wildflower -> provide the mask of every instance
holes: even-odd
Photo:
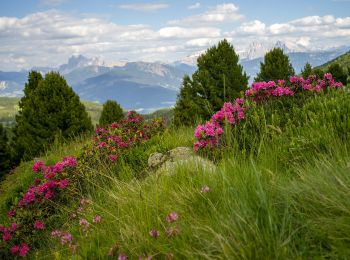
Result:
[[[43,230],[45,227],[44,222],[40,220],[36,220],[34,224],[34,228],[39,230]]]
[[[77,165],[77,160],[76,158],[72,156],[67,156],[69,157],[64,157],[63,162],[66,166],[71,167],[76,167]]]
[[[20,246],[19,245],[15,245],[13,246],[12,246],[10,250],[13,255],[14,255],[18,253],[20,249]]]
[[[16,211],[12,209],[10,210],[9,210],[7,214],[9,218],[11,218],[15,216],[16,215]]]
[[[34,182],[36,185],[40,184],[41,180],[39,178],[35,178]]]
[[[81,227],[82,225],[83,230],[86,231],[89,227],[90,224],[89,223],[86,219],[82,218],[84,219],[80,219],[79,223]]]
[[[43,168],[44,164],[44,162],[40,160],[39,160],[35,162],[32,168],[32,169],[34,172],[38,172]]]
[[[153,229],[149,232],[150,236],[151,236],[155,238],[159,237],[160,234],[159,231],[155,230],[157,229]]]
[[[93,223],[96,223],[94,224],[101,222],[101,218],[102,219],[100,215],[95,215],[95,217],[93,219]]]
[[[206,193],[210,192],[210,188],[207,186],[203,186],[201,189],[201,193]]]
[[[23,256],[22,257],[26,256],[29,250],[29,247],[27,243],[22,243],[19,250],[19,256]]]
[[[4,232],[2,237],[3,241],[9,241],[11,239],[11,235],[9,231],[5,231],[7,232]]]
[[[51,232],[51,236],[54,238],[57,238],[62,236],[62,232],[59,230],[55,230]]]
[[[61,236],[61,244],[64,245],[68,243],[69,244],[72,242],[73,238],[73,237],[70,233],[66,232],[68,233],[63,233]]]
[[[60,188],[63,189],[69,185],[69,180],[67,179],[63,179],[58,182]]]
[[[166,221],[170,223],[176,221],[178,218],[178,216],[176,212],[173,212],[169,213],[170,214],[166,217]]]
[[[127,259],[127,255],[123,254],[119,254],[118,259],[119,260],[126,260]]]
[[[15,232],[17,228],[17,224],[16,223],[12,223],[11,227],[11,231],[14,232]]]
[[[115,154],[111,154],[110,156],[109,154],[109,160],[113,162],[116,160],[117,156]]]
[[[78,213],[82,213],[84,210],[84,208],[83,207],[79,207],[77,210]]]
[[[60,172],[64,169],[65,165],[65,163],[63,162],[57,162],[54,166],[54,171],[56,172]]]
[[[241,120],[244,119],[244,112],[240,111],[241,112],[238,112],[237,116],[239,117],[237,118]]]
[[[49,190],[50,191],[47,191],[44,197],[46,197],[44,198],[48,200],[54,197],[54,195],[53,191]]]

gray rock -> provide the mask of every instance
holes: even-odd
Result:
[[[194,156],[193,149],[192,149],[188,147],[178,147],[173,149],[168,152],[168,155],[172,161],[187,159],[190,157]]]
[[[148,167],[153,168],[155,168],[161,166],[162,163],[166,160],[166,156],[161,153],[156,153],[158,152],[151,154],[148,160]]]

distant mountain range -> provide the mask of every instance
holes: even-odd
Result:
[[[59,71],[66,79],[68,83],[79,95],[81,99],[94,101],[102,103],[109,99],[117,100],[125,109],[134,109],[144,112],[151,112],[160,108],[169,107],[175,104],[178,91],[181,85],[183,76],[187,74],[191,75],[196,69],[196,59],[205,51],[202,51],[186,57],[182,60],[169,64],[154,62],[130,62],[122,61],[116,62],[111,66],[97,58],[88,58],[81,55],[71,57],[66,64],[61,65],[57,68],[41,67],[32,68],[44,74],[50,71]],[[308,61],[312,66],[319,66],[339,56],[349,50],[350,46],[323,51],[303,52],[297,52],[290,49],[282,42],[278,41],[275,45],[267,46],[255,42],[248,46],[247,50],[238,53],[241,58],[240,62],[249,76],[251,82],[259,70],[264,54],[273,47],[280,47],[288,54],[297,74]],[[0,71],[0,96],[19,97],[23,95],[23,89],[28,75],[28,71],[13,72],[4,72]]]

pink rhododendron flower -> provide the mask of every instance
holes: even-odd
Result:
[[[20,245],[19,252],[19,256],[23,257],[26,256],[29,250],[29,247],[27,243],[23,243]]]
[[[69,180],[67,179],[63,179],[58,182],[60,188],[63,189],[69,185]]]
[[[39,160],[35,162],[32,168],[33,171],[35,172],[39,172],[42,168],[44,166],[44,162],[40,160]]]
[[[115,154],[111,154],[110,156],[109,154],[109,160],[113,162],[116,161],[117,157]]]
[[[12,223],[11,226],[11,231],[14,232],[15,232],[17,228],[17,224],[16,223]]]
[[[63,162],[57,162],[54,166],[54,172],[58,173],[56,172],[61,172],[64,168],[65,167],[65,163]]]
[[[4,232],[2,237],[3,241],[9,241],[11,239],[11,235],[9,231],[5,231],[7,232]]]
[[[12,209],[10,210],[9,210],[7,214],[9,218],[10,217],[11,218],[15,216],[16,215],[16,211]]]
[[[77,165],[77,160],[76,158],[72,156],[67,156],[69,157],[64,157],[63,162],[66,166],[71,167],[76,167]]]
[[[61,236],[61,244],[64,245],[68,243],[69,244],[72,242],[73,238],[73,237],[70,233],[66,232],[68,233],[63,233]]]
[[[178,218],[178,216],[176,212],[173,212],[169,213],[170,214],[166,217],[166,221],[170,223],[176,221]]]
[[[101,218],[102,219],[100,215],[95,215],[95,217],[93,219],[93,223],[96,223],[94,224],[101,222]]]
[[[12,246],[10,250],[13,255],[17,254],[18,253],[20,249],[20,245],[16,245]]]
[[[34,228],[39,230],[43,230],[45,227],[44,222],[40,220],[36,220],[34,224]]]

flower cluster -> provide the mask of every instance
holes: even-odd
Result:
[[[245,91],[245,96],[253,98],[254,101],[258,102],[262,102],[273,96],[277,97],[284,96],[293,96],[298,93],[305,91],[320,93],[322,90],[338,88],[342,88],[344,84],[335,81],[330,73],[325,73],[323,79],[317,79],[316,75],[311,75],[306,79],[300,76],[290,76],[288,83],[284,80],[278,80],[277,83],[275,81],[263,82],[253,82],[252,87]]]
[[[129,111],[126,115],[124,119],[119,122],[115,122],[106,127],[98,127],[93,138],[93,148],[86,153],[91,156],[97,153],[111,162],[115,162],[125,149],[126,150],[132,146],[150,139],[154,135],[164,130],[164,123],[163,119],[154,119],[149,122],[145,122],[143,117],[134,111]]]
[[[62,193],[70,184],[74,175],[74,170],[77,165],[77,161],[75,157],[66,157],[54,165],[46,166],[43,161],[38,160],[33,164],[32,169],[34,172],[38,174],[33,183],[24,194],[19,203],[9,210],[7,216],[11,226],[0,226],[0,231],[4,245],[9,251],[10,254],[18,256],[26,256],[29,251],[29,241],[31,240],[43,230],[45,229],[45,222],[39,218],[39,216],[48,217],[53,213],[56,206],[49,202],[55,199],[55,203],[59,202],[63,194]]]
[[[223,125],[226,123],[231,124],[235,124],[240,121],[244,119],[245,115],[244,111],[245,111],[246,107],[244,105],[244,99],[237,98],[234,104],[228,102],[224,103],[223,107],[217,112],[213,115],[210,121],[208,121],[203,125],[198,125],[195,130],[194,135],[197,141],[194,145],[195,152],[206,147],[216,147],[219,143],[220,137],[223,133]]]
[[[325,73],[322,79],[317,79],[316,75],[311,75],[306,79],[299,76],[291,76],[288,81],[283,80],[263,82],[254,82],[250,88],[246,90],[245,95],[248,102],[251,100],[258,104],[262,103],[274,97],[278,97],[287,96],[292,97],[299,93],[308,92],[319,93],[322,91],[329,89],[338,89],[343,87],[343,83],[335,81],[330,73]],[[237,124],[246,117],[244,112],[248,106],[244,106],[245,100],[243,99],[236,99],[235,104],[228,102],[224,104],[220,111],[216,112],[212,117],[211,120],[202,125],[198,125],[195,130],[194,135],[197,140],[194,144],[194,150],[197,151],[208,147],[210,148],[217,147],[220,142],[220,139],[223,133],[223,124]]]
[[[35,184],[29,187],[29,188],[19,203],[19,207],[25,207],[33,203],[37,202],[39,203],[44,200],[49,200],[53,199],[55,195],[68,186],[70,182],[68,178],[64,178],[62,172],[68,168],[74,168],[77,164],[76,157],[65,157],[63,160],[58,162],[54,165],[49,166],[45,166],[42,161],[38,161],[32,166],[33,171],[39,173],[40,171],[44,179],[36,178],[35,180]]]

